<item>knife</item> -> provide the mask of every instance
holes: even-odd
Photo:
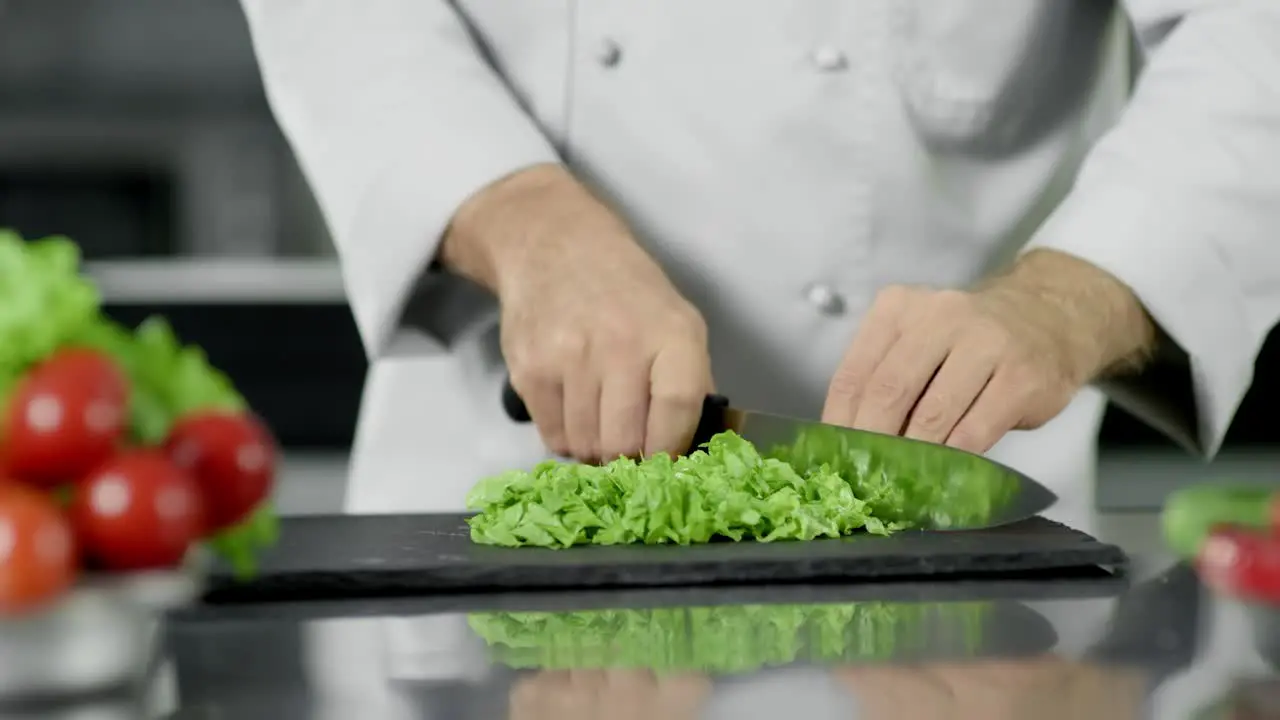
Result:
[[[721,395],[707,395],[691,446],[686,453],[695,451],[719,433],[732,429],[765,454],[788,453],[788,457],[811,465],[826,464],[848,478],[852,475],[868,479],[872,487],[888,481],[916,512],[910,520],[914,528],[925,530],[960,530],[998,527],[1034,517],[1053,506],[1058,498],[1051,490],[1020,472],[982,456],[940,444],[735,408]],[[502,392],[503,407],[510,419],[524,424],[532,419],[521,397],[507,379]]]

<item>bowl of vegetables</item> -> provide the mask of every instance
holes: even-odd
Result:
[[[102,691],[138,679],[147,668],[164,610],[190,601],[201,592],[203,569],[217,555],[244,577],[253,573],[257,553],[275,541],[276,523],[270,504],[278,452],[273,438],[226,377],[211,366],[200,348],[182,345],[164,318],[152,318],[133,329],[117,324],[102,312],[100,297],[92,282],[80,274],[78,248],[65,237],[26,241],[12,232],[0,232],[0,700]]]

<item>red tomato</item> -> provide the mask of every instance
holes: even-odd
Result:
[[[1280,538],[1262,531],[1234,528],[1219,528],[1210,534],[1200,549],[1196,565],[1203,582],[1213,589],[1238,597],[1280,604]]]
[[[121,571],[167,568],[180,564],[192,544],[200,538],[204,525],[204,508],[199,488],[194,481],[159,452],[151,450],[134,450],[121,453],[97,468],[76,487],[69,512],[86,558],[107,569]]]
[[[164,447],[167,454],[179,466],[189,470],[200,486],[204,496],[211,532],[233,525],[242,520],[270,495],[276,470],[277,454],[274,440],[263,424],[251,415],[225,412],[204,412],[190,415],[179,420],[171,430]]]
[[[13,484],[0,485],[0,616],[31,611],[55,599],[68,589],[76,578],[78,567],[72,532],[69,524],[49,499],[37,491]]]
[[[36,367],[33,374],[55,375],[80,378],[98,385],[106,393],[123,403],[127,401],[129,393],[129,385],[126,377],[112,358],[95,350],[79,348],[67,348],[57,352]]]
[[[110,456],[124,432],[127,415],[127,386],[123,377],[109,359],[89,351],[73,350],[60,353],[36,368],[21,380],[10,401],[6,418],[7,469],[17,478],[48,486],[76,479]]]

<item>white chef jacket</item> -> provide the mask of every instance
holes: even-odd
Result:
[[[508,422],[498,400],[503,375],[492,300],[429,268],[444,229],[463,200],[505,175],[535,164],[561,161],[609,201],[708,321],[716,385],[739,406],[808,417],[818,416],[829,379],[877,290],[891,282],[962,287],[1027,247],[1053,248],[1084,258],[1127,282],[1166,333],[1188,380],[1188,412],[1170,416],[1137,381],[1105,390],[1205,455],[1215,452],[1251,379],[1254,357],[1280,309],[1280,2],[1272,0],[808,0],[362,0],[243,0],[270,102],[318,199],[339,250],[350,302],[372,362],[353,453],[347,509],[359,513],[456,510],[477,478],[544,458],[535,429]],[[1079,516],[1089,506],[1103,393],[1089,388],[1044,429],[1009,434],[990,454],[1054,486],[1064,498],[1059,516]],[[1144,52],[1145,68],[1131,96],[1131,35]]]

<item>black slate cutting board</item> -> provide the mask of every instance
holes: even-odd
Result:
[[[476,545],[470,540],[464,514],[392,516],[315,516],[284,519],[280,544],[264,557],[259,575],[252,582],[238,583],[223,571],[214,572],[206,600],[213,602],[351,598],[491,590],[775,583],[826,581],[860,582],[882,579],[999,577],[1031,572],[1067,575],[1127,564],[1122,550],[1067,527],[1039,517],[997,529],[950,532],[903,532],[890,537],[860,536],[804,542],[720,542],[696,546],[597,546],[555,550],[532,548],[515,549]]]

